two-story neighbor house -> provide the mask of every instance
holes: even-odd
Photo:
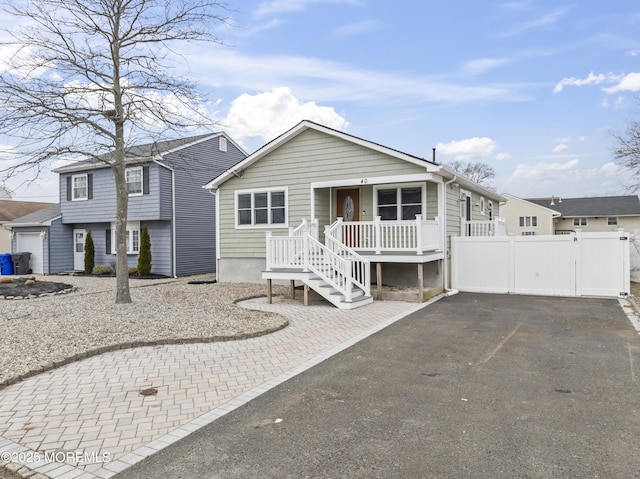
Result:
[[[448,285],[449,236],[455,235],[494,234],[502,227],[498,217],[500,204],[504,198],[440,165],[309,121],[303,121],[205,185],[217,196],[217,279],[224,282],[274,280],[302,282],[339,307],[349,308],[371,300],[370,283],[374,282],[380,291],[381,284],[418,286],[420,299],[423,287],[442,289]]]
[[[528,236],[535,235],[555,235],[556,219],[562,215],[547,200],[546,205],[533,202],[503,192],[503,196],[507,199],[506,203],[501,206],[501,216],[505,221],[507,230],[509,234]]]
[[[140,244],[140,231],[145,224],[150,235],[152,254],[152,273],[170,276],[179,276],[215,272],[215,197],[201,187],[215,174],[221,174],[246,157],[245,151],[223,132],[211,134],[139,145],[129,148],[126,153],[126,176],[129,192],[127,235],[128,258],[130,266],[136,266]],[[84,269],[84,246],[86,235],[90,230],[95,246],[95,264],[115,264],[115,234],[116,198],[113,171],[104,161],[85,160],[55,169],[60,179],[60,198],[59,211],[51,211],[48,218],[17,219],[13,227],[14,233],[38,231],[42,244],[37,256],[44,258],[43,265],[31,265],[34,272],[47,274],[63,271]],[[111,155],[107,154],[102,159],[108,161]]]

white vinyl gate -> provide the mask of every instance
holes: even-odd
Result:
[[[583,233],[579,232],[569,235],[469,237],[452,237],[451,281],[453,289],[472,292],[531,294],[540,295],[621,297],[629,293],[630,283],[629,254],[629,234],[620,232]]]

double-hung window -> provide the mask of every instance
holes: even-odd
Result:
[[[610,226],[617,226],[618,224],[618,218],[616,217],[608,217],[607,220],[607,225]]]
[[[587,218],[585,217],[581,218],[574,218],[573,221],[573,226],[587,226]]]
[[[88,174],[82,174],[78,175],[72,175],[72,201],[84,200],[88,199]]]
[[[135,196],[143,194],[143,170],[142,166],[137,167],[127,168],[125,171],[125,175],[128,191],[129,196]]]
[[[383,187],[377,189],[377,213],[381,220],[393,221],[398,219],[405,220],[415,220],[416,215],[421,215],[423,210],[422,206],[423,190],[421,186],[409,186],[407,187],[395,187],[391,188]]]
[[[537,216],[520,216],[519,219],[519,226],[522,227],[537,227]]]
[[[236,225],[240,227],[249,227],[254,226],[259,227],[272,225],[285,227],[287,223],[287,189],[274,189],[272,190],[261,190],[237,192],[236,197]]]
[[[127,254],[138,254],[140,250],[140,221],[128,221],[126,225],[126,244]],[[112,254],[116,254],[116,234],[115,221],[111,225],[111,236]]]

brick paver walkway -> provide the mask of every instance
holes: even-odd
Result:
[[[377,301],[370,305],[349,312],[325,305],[305,306],[281,299],[269,305],[263,297],[243,302],[244,307],[281,313],[289,318],[290,326],[273,334],[246,340],[228,342],[144,347],[111,352],[92,357],[28,379],[0,391],[0,461],[12,462],[7,467],[17,469],[23,466],[38,473],[37,478],[76,479],[108,478],[242,405],[279,384],[427,304]],[[142,395],[141,390],[157,389],[157,394]]]

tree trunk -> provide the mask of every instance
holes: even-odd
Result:
[[[116,253],[117,257],[116,270],[116,304],[124,304],[132,302],[130,294],[126,238],[127,238],[128,195],[125,172],[126,166],[125,162],[124,139],[122,123],[116,122],[116,138],[115,159],[113,167],[116,190]]]

